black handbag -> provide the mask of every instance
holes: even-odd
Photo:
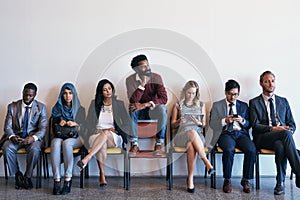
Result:
[[[54,137],[64,139],[73,138],[77,138],[79,136],[78,131],[78,126],[71,126],[73,127],[67,126],[61,126],[58,124],[54,124],[53,130],[54,132]]]

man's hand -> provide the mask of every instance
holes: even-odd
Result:
[[[273,126],[271,130],[272,131],[285,130],[289,130],[289,126]]]
[[[133,112],[137,110],[141,110],[146,108],[147,107],[151,107],[152,104],[150,103],[141,103],[143,104],[139,103],[132,103],[129,105],[129,109],[132,113]]]
[[[28,145],[34,142],[35,141],[33,137],[31,136],[26,137],[23,141],[22,144],[27,145]]]
[[[141,84],[144,88],[145,86],[150,79],[150,77],[145,75],[142,76],[142,83]]]
[[[9,139],[14,143],[12,144],[19,144],[19,137],[17,136],[13,136]]]

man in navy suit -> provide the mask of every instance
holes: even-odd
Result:
[[[235,148],[239,148],[245,154],[244,158],[243,171],[243,176],[241,182],[241,184],[245,193],[250,193],[251,187],[249,180],[253,178],[255,158],[256,156],[256,149],[254,144],[251,140],[248,131],[250,124],[248,120],[248,105],[244,102],[237,100],[240,92],[240,85],[234,80],[228,80],[225,85],[225,94],[226,98],[214,103],[213,104],[210,115],[210,126],[213,130],[213,137],[212,141],[213,145],[217,142],[219,146],[223,151],[222,161],[223,163],[223,175],[224,179],[223,190],[226,194],[232,191],[231,184],[231,176],[234,157],[235,152]]]
[[[15,186],[16,189],[20,189],[23,188],[28,189],[32,189],[33,185],[32,184],[31,178],[33,170],[38,160],[40,154],[41,148],[46,131],[48,123],[46,108],[44,104],[39,102],[35,100],[37,89],[36,85],[32,83],[28,83],[24,86],[23,93],[23,98],[19,100],[8,105],[7,113],[5,118],[4,133],[7,139],[2,148],[4,153],[5,158],[7,162],[10,174],[15,176],[16,181]],[[25,148],[27,153],[28,153],[26,161],[26,171],[24,175],[20,172],[16,154],[18,149],[25,147]]]
[[[280,195],[285,193],[284,186],[284,182],[286,173],[287,161],[288,159],[294,173],[296,174],[296,186],[300,188],[300,159],[295,146],[293,138],[293,134],[296,128],[295,124],[289,104],[286,98],[280,97],[274,94],[276,84],[275,83],[275,75],[269,71],[265,71],[260,77],[260,85],[262,88],[262,94],[249,101],[249,109],[250,121],[252,125],[254,141],[258,150],[262,148],[273,150],[275,151],[275,161],[277,169],[276,184],[273,194]]]

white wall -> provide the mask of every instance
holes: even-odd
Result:
[[[111,79],[117,87],[117,92],[120,98],[126,100],[124,80],[132,71],[129,65],[131,58],[139,53],[146,53],[154,71],[162,73],[169,95],[168,109],[170,108],[185,81],[192,78],[200,82],[202,98],[207,104],[208,112],[212,102],[224,97],[224,84],[230,77],[235,79],[241,83],[241,99],[247,102],[262,91],[258,83],[258,76],[267,69],[276,73],[277,83],[276,93],[288,98],[297,124],[300,115],[297,111],[300,107],[296,81],[298,77],[300,61],[298,55],[300,48],[300,17],[298,13],[300,2],[291,0],[282,1],[276,0],[243,0],[198,0],[182,1],[178,0],[152,1],[138,0],[124,1],[120,0],[102,1],[59,0],[45,1],[0,0],[0,67],[1,71],[0,102],[0,120],[4,122],[7,104],[21,97],[21,91],[24,84],[30,80],[38,84],[37,99],[46,103],[48,114],[56,100],[60,87],[65,81],[76,83],[82,104],[87,108],[95,90],[98,80],[104,77]],[[274,160],[266,157],[261,161],[261,172],[265,175],[275,175]],[[185,171],[179,170],[185,167],[185,156],[176,163],[175,174],[186,175]],[[234,175],[241,175],[242,157],[236,157],[234,168]],[[296,145],[300,147],[300,137],[297,131],[295,137]],[[204,165],[200,162],[196,175],[202,173]],[[110,167],[116,164],[108,164],[108,174],[117,174]],[[98,174],[97,167],[92,167],[91,174]],[[108,163],[115,163],[115,158],[109,158]],[[4,174],[3,168],[0,168],[0,175]],[[157,163],[159,170],[163,164]],[[147,172],[157,168],[152,166]],[[3,130],[3,123],[0,123],[0,129]],[[222,160],[218,159],[219,167]],[[223,174],[220,169],[217,174]],[[76,167],[75,173],[79,174]],[[157,174],[165,172],[161,170]]]

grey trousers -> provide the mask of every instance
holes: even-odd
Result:
[[[14,144],[9,140],[7,140],[4,144],[2,148],[3,150],[3,154],[5,157],[7,161],[8,166],[10,175],[14,175],[17,173],[16,172],[20,171],[18,162],[17,157],[17,151],[21,148],[25,148],[27,153],[26,164],[26,170],[24,174],[25,177],[31,178],[33,171],[33,170],[36,165],[39,158],[40,153],[42,144],[42,142],[38,140],[34,142],[29,145],[18,145]]]

